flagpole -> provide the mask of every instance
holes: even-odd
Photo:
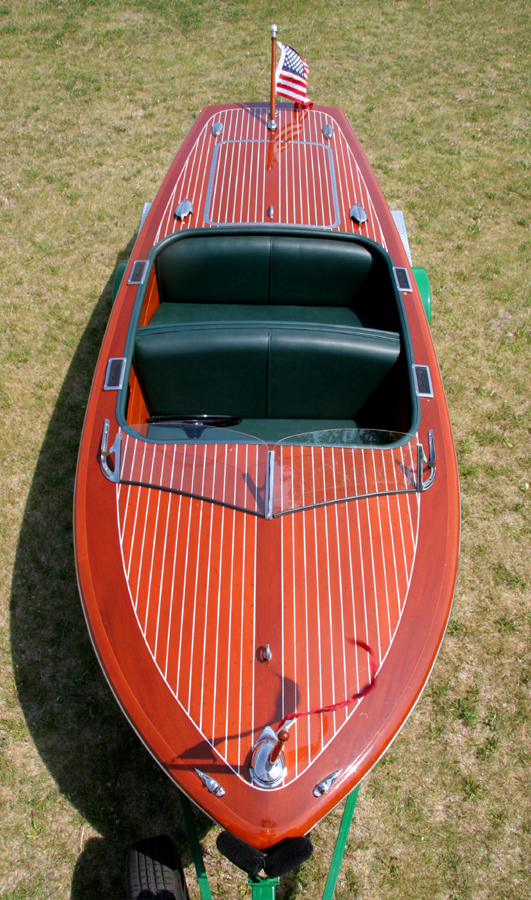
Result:
[[[277,25],[272,23],[271,28],[272,50],[271,75],[271,90],[270,113],[270,117],[268,123],[268,129],[275,132],[277,128],[275,113],[276,75],[276,45]]]

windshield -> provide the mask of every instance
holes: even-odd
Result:
[[[165,423],[144,423],[134,426],[140,437],[124,434],[119,479],[121,483],[155,488],[209,501],[269,518],[308,508],[355,499],[417,491],[417,438],[413,434],[352,428],[308,432],[283,439],[271,448],[258,438],[232,429],[208,426],[201,423]]]
[[[350,428],[303,433],[280,441],[275,447],[275,481],[273,497],[273,514],[278,515],[298,510],[355,498],[415,491],[417,483],[417,441],[415,436],[396,432]]]
[[[174,425],[167,422],[158,424],[145,423],[133,426],[145,439],[138,439],[129,434],[125,435],[120,470],[120,483],[151,487],[210,501],[260,515],[265,515],[266,476],[268,452],[267,445],[254,437],[232,432],[228,429],[189,423]]]

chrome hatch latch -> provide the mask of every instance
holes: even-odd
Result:
[[[428,490],[432,485],[435,479],[436,473],[436,456],[433,431],[431,428],[428,433],[429,451],[429,459],[426,455],[422,444],[418,443],[417,454],[417,491],[422,492]],[[423,469],[425,463],[431,470],[426,481],[424,477]]]
[[[120,479],[121,449],[121,442],[122,436],[119,430],[112,446],[108,450],[108,441],[110,426],[109,420],[105,418],[103,429],[100,451],[100,467],[105,477],[110,481],[114,483],[118,483]],[[107,459],[113,452],[115,456],[114,463],[114,469],[111,469],[108,464]]]

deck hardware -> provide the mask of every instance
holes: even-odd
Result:
[[[391,210],[391,214],[396,226],[410,264],[412,266],[412,258],[408,238],[404,215],[401,210]]]
[[[118,390],[122,387],[125,368],[126,358],[110,358],[108,361],[103,390]]]
[[[148,264],[148,260],[135,260],[132,267],[129,277],[128,281],[128,285],[142,284],[147,270]]]
[[[279,739],[276,733],[270,726],[266,726],[261,733],[253,747],[249,772],[252,782],[263,788],[274,788],[282,783],[287,773],[283,752],[279,752],[276,760],[270,761],[270,756],[279,743]]]
[[[222,134],[223,130],[223,123],[221,121],[217,121],[212,125],[211,134],[217,137]]]
[[[207,775],[197,768],[194,768],[197,774],[209,792],[214,794],[215,796],[220,797],[224,796],[225,792],[224,788],[214,779]]]
[[[108,449],[108,441],[110,426],[109,420],[105,418],[103,429],[100,451],[100,466],[103,473],[108,480],[114,483],[118,483],[120,479],[121,443],[121,432],[118,431],[114,442],[110,449]],[[114,470],[111,470],[107,462],[107,458],[113,453],[115,454]]]
[[[434,397],[430,371],[428,366],[414,364],[413,369],[415,387],[417,395],[421,397]]]
[[[187,216],[193,214],[193,203],[187,198],[183,198],[179,203],[174,213],[175,218],[183,222]]]
[[[431,428],[428,433],[429,451],[429,459],[425,454],[423,446],[420,442],[418,445],[417,452],[417,491],[422,492],[428,490],[432,485],[435,479],[436,473],[436,456],[433,431]],[[431,470],[426,480],[424,480],[423,469],[425,463]]]
[[[361,225],[367,221],[368,217],[366,212],[360,204],[356,204],[351,207],[349,213],[350,217],[356,224]]]
[[[334,133],[334,130],[332,125],[328,123],[323,126],[322,131],[323,134],[325,138],[330,139],[331,139]]]
[[[273,219],[274,217],[274,207],[272,204],[268,207],[267,212],[267,214],[268,218]]]
[[[329,790],[339,777],[343,771],[343,769],[339,769],[320,782],[314,787],[313,792],[314,797],[320,797]]]
[[[265,648],[262,652],[262,661],[266,662],[272,659],[272,654],[271,650],[270,645],[271,644],[267,643]]]
[[[151,208],[152,204],[151,202],[147,202],[143,204],[143,206],[138,231],[140,233],[145,220]]]
[[[396,283],[400,291],[405,292],[412,292],[413,290],[410,279],[409,274],[407,269],[403,267],[394,267],[394,272]]]
[[[272,519],[273,515],[273,499],[274,477],[275,454],[274,451],[268,451],[267,458],[267,463],[264,495],[265,517],[267,519]]]

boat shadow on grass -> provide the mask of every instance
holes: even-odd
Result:
[[[72,884],[72,900],[119,898],[125,895],[124,874],[127,849],[134,840],[161,832],[173,836],[186,866],[191,861],[176,789],[145,750],[120,711],[102,673],[90,643],[79,600],[73,555],[72,508],[77,453],[89,390],[112,301],[113,273],[102,293],[71,362],[42,445],[25,510],[16,553],[11,600],[11,646],[18,694],[30,732],[42,759],[61,792],[102,837],[84,840],[83,821],[79,825],[79,853]],[[210,828],[210,821],[200,814],[197,819],[200,837]],[[116,266],[131,254],[134,238],[117,259]]]

